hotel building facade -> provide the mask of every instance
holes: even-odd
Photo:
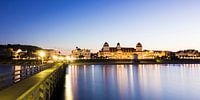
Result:
[[[98,57],[102,58],[111,59],[154,59],[158,57],[167,57],[169,52],[167,51],[157,51],[147,50],[143,50],[143,47],[141,43],[137,43],[135,47],[137,48],[131,47],[121,47],[120,43],[117,43],[116,47],[110,47],[108,43],[106,42],[105,42],[102,48],[98,53]]]

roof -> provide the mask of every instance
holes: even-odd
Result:
[[[106,41],[104,44],[104,48],[106,46],[110,46],[109,45]]]
[[[128,48],[122,47],[120,50],[124,52],[135,52],[136,51],[135,48]],[[118,51],[116,47],[110,47],[109,50],[111,52],[117,52]]]
[[[142,45],[139,41],[139,43],[137,43],[136,47],[142,47]]]

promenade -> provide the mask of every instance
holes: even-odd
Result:
[[[43,93],[43,96],[38,96],[41,95],[40,92],[41,84],[44,84],[49,77],[59,69],[60,69],[63,64],[64,63],[57,63],[55,64],[51,67],[32,76],[22,81],[7,88],[1,91],[0,92],[0,98],[3,100],[13,100],[20,99],[18,100],[25,98],[40,98],[45,97]],[[32,92],[39,92],[37,93],[33,94],[35,93]],[[50,84],[52,83],[47,83]],[[41,87],[44,88],[46,87]],[[40,95],[35,95],[38,94]],[[38,97],[33,97],[36,96]],[[52,81],[54,81],[53,79]],[[52,90],[51,91],[52,93]],[[50,98],[50,95],[49,96]],[[26,97],[27,96],[29,97]]]

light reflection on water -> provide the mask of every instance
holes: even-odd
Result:
[[[200,99],[200,64],[178,64],[172,65],[174,64],[166,65],[162,64],[160,65],[154,64],[156,65],[69,65],[67,69],[66,81],[65,88],[65,99],[68,100],[79,99],[83,100],[83,99],[87,100],[94,99],[101,100],[108,99],[117,100],[138,99],[142,99],[147,100],[152,99],[154,100],[163,99],[167,100],[172,99]]]
[[[72,82],[71,77],[71,68],[70,66],[68,73],[65,78],[65,94],[66,92],[65,99],[68,100],[73,100],[72,89],[72,85],[71,80]]]

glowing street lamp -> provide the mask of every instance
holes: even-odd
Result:
[[[54,55],[52,57],[54,61],[57,61],[58,60],[58,56]]]
[[[45,52],[44,51],[40,51],[39,53],[39,57],[40,56],[42,60],[42,65],[44,60],[45,54]]]

